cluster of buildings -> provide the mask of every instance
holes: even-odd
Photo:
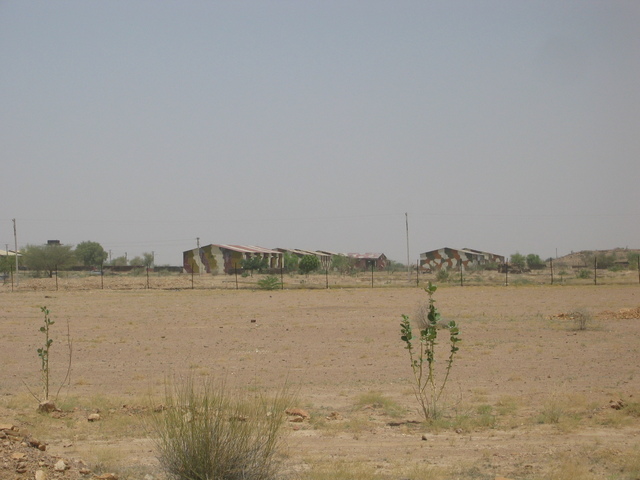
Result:
[[[211,244],[183,252],[183,268],[186,273],[208,273],[215,274],[222,273],[231,274],[242,268],[243,261],[258,258],[265,261],[268,269],[279,270],[284,267],[284,256],[286,252],[301,258],[307,255],[314,255],[318,257],[321,270],[328,270],[331,266],[334,256],[341,255],[353,259],[354,268],[364,269],[373,268],[383,270],[387,264],[387,259],[385,255],[380,253],[354,254],[340,254],[335,252],[280,248],[272,249],[250,245]]]
[[[382,253],[366,253],[362,254],[352,253],[342,254],[326,251],[313,251],[298,249],[277,248],[273,249],[249,245],[210,244],[189,250],[183,252],[183,268],[186,273],[232,274],[242,268],[243,261],[258,258],[264,261],[269,269],[277,271],[284,267],[284,254],[291,254],[300,257],[311,255],[317,256],[320,262],[321,270],[329,270],[335,256],[347,257],[351,261],[354,268],[361,270],[368,270],[373,268],[377,270],[384,270],[388,263],[387,257]],[[420,254],[419,266],[421,270],[429,272],[443,269],[466,268],[476,265],[481,265],[489,263],[504,263],[505,257],[498,255],[471,249],[457,249],[445,247],[440,249],[427,252]]]

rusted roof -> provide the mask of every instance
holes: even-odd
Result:
[[[349,253],[345,255],[352,258],[361,259],[376,260],[385,255],[381,253],[362,253],[364,254],[356,253]]]
[[[278,254],[280,256],[281,252],[274,250],[269,249],[262,247],[250,245],[235,245],[217,244],[213,244],[213,246],[243,253],[261,253]]]

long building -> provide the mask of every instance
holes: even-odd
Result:
[[[324,252],[316,251],[311,251],[300,249],[276,248],[276,250],[283,253],[289,253],[295,255],[300,258],[309,255],[313,255],[319,258],[322,271],[328,270],[331,266],[332,255]]]
[[[445,269],[453,269],[461,267],[468,268],[472,266],[478,266],[490,263],[504,263],[504,256],[467,248],[463,249],[459,249],[444,247],[439,249],[426,252],[420,254],[420,267],[427,271],[435,271]]]
[[[183,252],[183,268],[186,273],[208,273],[215,274],[222,273],[231,274],[242,268],[242,261],[254,258],[258,258],[266,260],[269,269],[279,270],[283,265],[283,256],[282,252],[257,246],[234,245],[218,244],[212,244],[189,250]]]

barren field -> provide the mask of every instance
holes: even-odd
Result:
[[[432,424],[422,424],[412,390],[410,365],[398,333],[401,313],[412,315],[427,296],[421,288],[395,287],[268,291],[161,289],[101,290],[92,285],[83,290],[40,290],[23,286],[16,293],[3,286],[0,317],[0,426],[13,426],[47,444],[46,452],[1,438],[0,479],[33,479],[38,468],[51,478],[91,478],[112,473],[121,479],[163,479],[153,448],[142,423],[151,407],[162,403],[166,382],[186,376],[224,378],[229,386],[257,391],[275,391],[286,383],[297,396],[296,406],[309,412],[311,419],[288,424],[283,478],[298,479],[496,479],[639,479],[640,475],[640,286],[636,285],[441,287],[435,295],[442,317],[460,323],[462,341],[442,403],[443,417]],[[74,343],[70,384],[61,389],[57,403],[62,411],[37,415],[37,402],[28,392],[40,393],[40,360],[35,350],[42,345],[42,305],[49,307],[53,320],[51,362],[52,388],[54,394],[67,369],[67,325]],[[579,330],[569,314],[579,310],[589,318],[585,330]],[[70,468],[57,473],[51,465],[62,457]],[[100,412],[100,421],[87,422],[88,414]],[[18,474],[16,466],[22,458],[26,471]]]

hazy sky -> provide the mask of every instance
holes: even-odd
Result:
[[[536,253],[545,258],[585,249],[640,248],[640,4],[637,0],[367,1],[188,1],[0,1],[0,149],[2,184],[0,247],[14,244],[12,218],[16,218],[19,246],[57,239],[66,244],[98,240],[114,257],[154,251],[157,264],[181,265],[183,251],[200,244],[225,243],[352,252],[382,252],[396,261],[406,262],[405,211],[409,219],[410,258],[413,263],[422,252],[442,247],[468,247],[506,255]]]

